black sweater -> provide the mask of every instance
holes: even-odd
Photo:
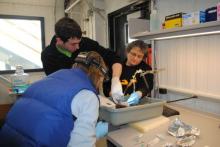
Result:
[[[150,93],[153,88],[153,74],[147,74],[144,76],[146,80],[146,82],[145,84],[144,78],[139,75],[141,74],[137,74],[136,76],[135,91],[141,91],[143,95],[143,96],[150,95]],[[136,71],[140,69],[144,71],[148,70],[152,70],[152,69],[149,65],[142,62],[139,65],[135,66],[128,66],[124,63],[126,63],[126,61],[123,63],[122,74],[120,78],[121,81],[125,80],[129,83]],[[130,95],[134,90],[133,84],[132,86],[127,87],[127,85],[122,85],[123,91],[125,95],[129,94]]]
[[[150,97],[150,93],[153,88],[153,82],[154,78],[153,74],[146,74],[145,76],[147,83],[147,84],[145,83],[144,78],[139,75],[141,74],[137,74],[136,77],[137,82],[135,84],[135,91],[141,91],[143,95],[144,96],[149,95]],[[142,69],[144,71],[148,70],[152,70],[152,68],[148,65],[143,62],[136,66],[128,66],[124,63],[126,63],[126,60],[122,65],[122,73],[120,79],[123,84],[123,80],[127,81],[128,84],[137,70]],[[130,95],[133,91],[133,85],[127,88],[127,85],[122,85],[124,95]],[[111,87],[111,81],[108,81],[110,82],[104,84],[104,92],[105,96],[109,96],[109,94]]]
[[[102,56],[106,64],[109,67],[110,73],[111,76],[111,68],[114,63],[121,63],[120,60],[120,58],[116,56],[114,52],[109,49],[106,49],[98,44],[99,43],[91,39],[84,37],[82,37],[81,41],[79,46],[80,46],[78,50],[74,52],[70,58],[63,54],[58,51],[56,47],[56,37],[54,36],[51,41],[50,45],[45,48],[42,52],[41,54],[41,58],[43,66],[44,72],[45,70],[46,75],[48,75],[58,70],[62,69],[66,69],[71,68],[74,63],[74,60],[80,52],[96,51],[97,52]]]

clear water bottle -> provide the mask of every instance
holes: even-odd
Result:
[[[20,94],[24,93],[24,91],[28,88],[29,84],[29,75],[26,73],[24,73],[24,70],[22,66],[21,65],[17,65],[16,68],[16,70],[14,74],[12,75],[11,75],[12,91],[15,93]]]

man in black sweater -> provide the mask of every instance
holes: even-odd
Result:
[[[121,74],[122,68],[121,62],[119,57],[116,56],[114,52],[101,46],[95,41],[86,37],[82,37],[82,32],[80,27],[75,20],[72,19],[67,17],[65,17],[58,20],[58,21],[55,25],[55,35],[52,39],[50,45],[45,48],[42,52],[41,55],[41,59],[43,64],[43,68],[46,74],[47,75],[48,75],[58,70],[63,69],[67,69],[72,68],[72,66],[75,62],[74,60],[80,52],[85,52],[94,51],[99,53],[103,58],[106,64],[109,68],[109,72],[111,73],[113,79],[112,81],[111,90],[111,94],[113,98],[115,97],[119,97],[123,96],[121,83],[120,82],[119,78]]]

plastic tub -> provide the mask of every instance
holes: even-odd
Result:
[[[118,109],[105,106],[101,106],[100,109],[99,114],[99,118],[108,122],[112,124],[113,125],[120,125],[132,122],[143,120],[158,116],[162,115],[163,107],[163,106],[165,103],[166,102],[160,99],[144,97],[141,101],[139,105],[122,108],[118,108]]]

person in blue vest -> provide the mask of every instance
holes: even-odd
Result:
[[[101,56],[96,52],[93,51],[85,53],[80,53],[76,58],[72,69],[61,69],[38,81],[32,84],[16,102],[8,113],[4,124],[0,131],[0,147],[67,147],[91,147],[95,146],[96,138],[96,134],[104,135],[107,131],[106,123],[101,122],[97,123],[99,111],[99,105],[98,90],[104,79],[108,79],[108,70]]]

